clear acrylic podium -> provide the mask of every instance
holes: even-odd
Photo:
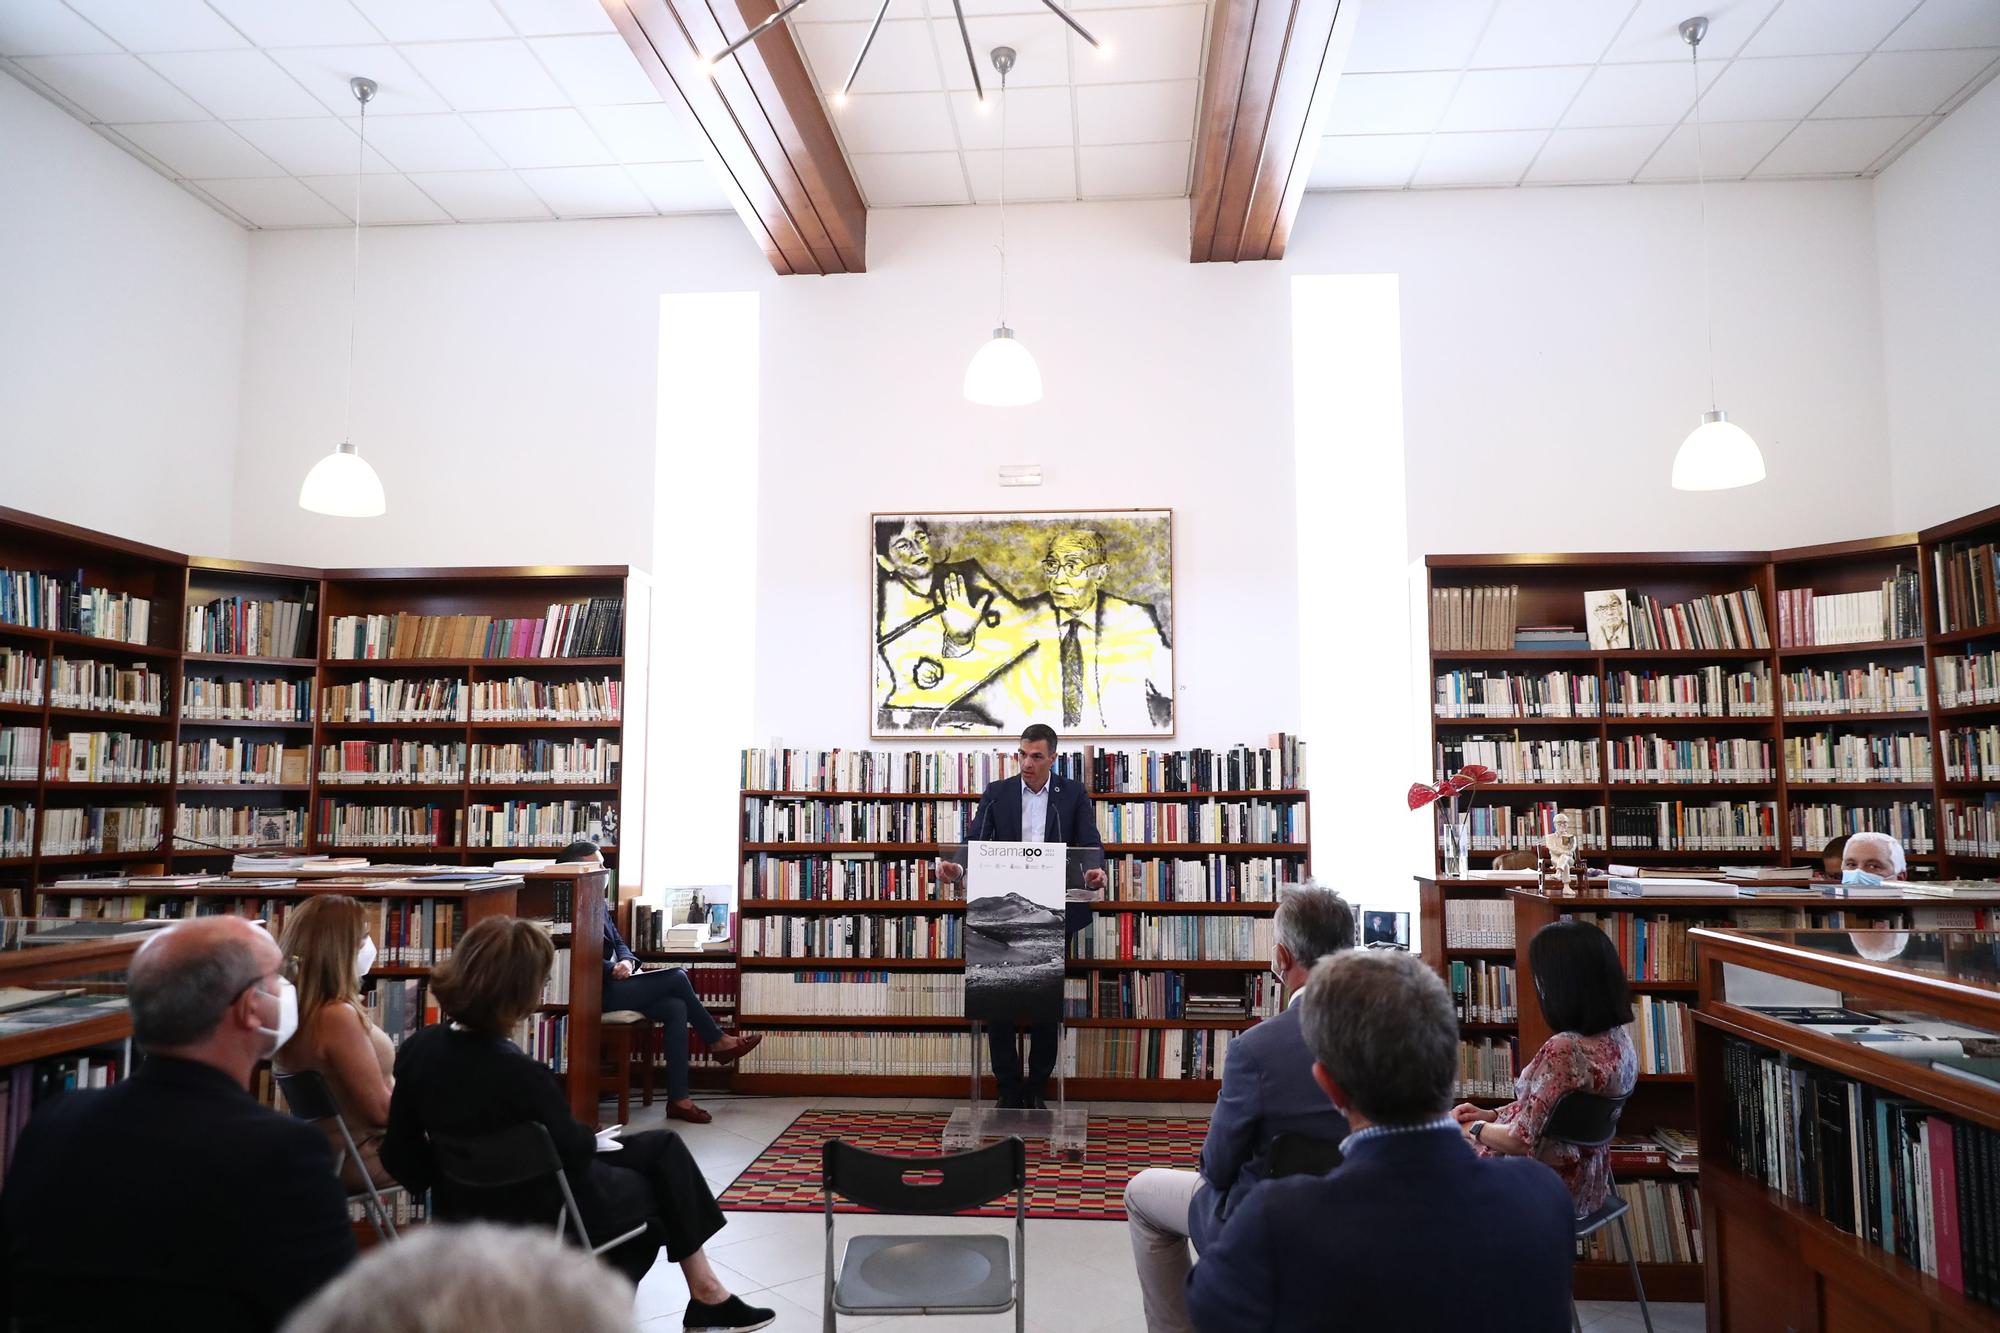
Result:
[[[963,947],[966,955],[966,1015],[971,1020],[967,1104],[954,1110],[941,1136],[943,1152],[965,1151],[1006,1136],[1046,1140],[1055,1156],[1082,1161],[1088,1147],[1088,1112],[1068,1103],[1066,1084],[1067,1026],[1063,1021],[1062,989],[1068,951],[1067,908],[1099,898],[1105,861],[1101,848],[1044,843],[1020,845],[1041,850],[1021,854],[1034,859],[1061,857],[1062,875],[1045,874],[1031,891],[1001,890],[1003,882],[997,870],[981,878],[978,855],[969,857],[967,843],[940,847],[942,874],[958,876],[958,884],[946,887],[968,898]],[[1013,1022],[1023,1032],[1034,1024],[1055,1023],[1057,1044],[1053,1092],[1049,1105],[1035,1109],[1004,1108],[983,1098],[982,1079],[988,1046],[988,1022]]]

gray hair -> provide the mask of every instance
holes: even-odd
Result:
[[[484,1333],[493,1329],[561,1330],[565,1333],[635,1333],[634,1287],[622,1274],[555,1240],[548,1232],[481,1224],[459,1226],[431,1224],[397,1242],[373,1249],[290,1317],[282,1333]]]
[[[1355,918],[1352,908],[1335,892],[1309,880],[1281,890],[1274,920],[1275,937],[1298,965],[1309,968],[1322,958],[1354,947],[1356,938]]]
[[[1458,1072],[1458,1030],[1448,990],[1435,972],[1414,955],[1400,951],[1351,950],[1323,960],[1316,966],[1300,1000],[1302,1033],[1310,1051],[1355,1109],[1371,1121],[1391,1125],[1424,1121],[1447,1111]]]
[[[1906,873],[1907,863],[1904,849],[1899,840],[1886,832],[1874,831],[1865,831],[1852,834],[1848,838],[1843,852],[1851,851],[1863,843],[1876,846],[1890,863],[1897,876]]]
[[[176,948],[168,939],[183,927],[170,927],[150,937],[137,952],[128,971],[127,990],[134,1040],[143,1048],[170,1048],[190,1045],[213,1034],[231,1004],[265,971],[250,944],[244,939],[219,938],[199,948]]]

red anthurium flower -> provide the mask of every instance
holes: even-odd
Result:
[[[1438,790],[1441,796],[1452,797],[1474,785],[1462,772],[1447,778],[1438,784]]]
[[[1483,785],[1498,782],[1498,775],[1494,770],[1484,765],[1470,764],[1463,767],[1456,776],[1467,780],[1467,785]]]
[[[1425,807],[1440,798],[1440,790],[1420,783],[1410,785],[1407,795],[1408,808],[1413,811]]]

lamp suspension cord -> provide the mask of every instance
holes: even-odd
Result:
[[[1008,99],[1007,94],[1008,71],[1003,69],[1001,73],[1001,107],[1002,135],[999,194],[1000,218],[1000,326],[1006,328],[1007,263],[1005,213],[1006,204],[1005,195]]]
[[[358,278],[362,217],[362,174],[365,163],[365,126],[368,98],[361,97],[360,125],[354,198],[354,227],[350,284],[350,322],[343,441],[351,443],[351,427],[358,305]]]
[[[1701,100],[1702,88],[1700,83],[1698,50],[1700,38],[1696,37],[1690,44],[1694,86],[1694,105],[1699,208],[1703,267],[1704,313],[1708,376],[1711,394],[1711,411],[1718,410],[1715,380],[1715,360],[1713,350],[1712,264],[1705,190],[1705,168],[1703,156]]]

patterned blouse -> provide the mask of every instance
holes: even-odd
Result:
[[[1636,1054],[1627,1028],[1620,1026],[1590,1037],[1569,1031],[1555,1034],[1545,1043],[1516,1079],[1516,1100],[1499,1109],[1495,1123],[1512,1127],[1530,1154],[1556,1170],[1571,1193],[1579,1218],[1604,1205],[1613,1186],[1608,1149],[1580,1149],[1572,1145],[1540,1142],[1541,1131],[1561,1097],[1572,1090],[1617,1098],[1630,1095],[1635,1086],[1637,1074]]]

